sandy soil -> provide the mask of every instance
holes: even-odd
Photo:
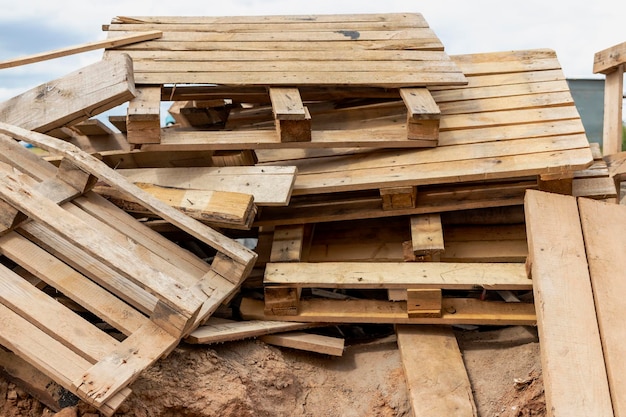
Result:
[[[133,393],[119,410],[118,417],[214,417],[244,417],[248,416],[297,417],[339,416],[344,417],[373,417],[412,416],[400,358],[392,328],[377,328],[378,337],[374,339],[351,339],[342,357],[334,357],[269,346],[257,340],[234,342],[211,346],[194,346],[182,344],[168,356],[143,373],[131,386]],[[473,388],[479,417],[510,417],[545,416],[538,343],[535,329],[515,326],[496,329],[460,330],[456,332]],[[56,415],[14,385],[0,379],[0,415],[8,417],[97,417],[98,413],[81,402],[75,407],[64,409]]]

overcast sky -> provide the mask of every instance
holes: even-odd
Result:
[[[3,60],[104,39],[106,35],[101,28],[116,16],[181,16],[190,15],[213,16],[370,13],[412,12],[421,13],[444,45],[446,51],[449,55],[540,48],[549,48],[555,50],[567,78],[599,78],[592,71],[594,53],[626,41],[626,0],[569,0],[556,0],[504,1],[500,0],[385,0],[381,1],[325,0],[306,1],[284,0],[226,0],[220,1],[194,0],[177,1],[145,0],[107,0],[99,1],[77,0],[20,0],[14,1],[0,0],[4,7],[0,19],[0,60]],[[0,102],[31,88],[64,75],[101,59],[101,50],[9,69],[0,69]]]

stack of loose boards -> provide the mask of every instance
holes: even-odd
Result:
[[[6,325],[0,333],[2,344],[64,387],[111,416],[128,394],[127,385],[144,369],[181,342],[210,343],[339,323],[535,325],[536,315],[526,263],[528,249],[523,203],[527,189],[616,201],[615,188],[597,148],[591,148],[554,50],[546,49],[449,56],[420,13],[366,15],[215,17],[117,17],[107,27],[111,41],[101,62],[55,81],[53,90],[42,86],[0,105],[2,160],[0,196],[3,202],[1,253],[8,260],[3,271],[1,307]],[[444,352],[433,346],[448,344],[450,333],[440,328],[398,326],[398,340],[407,355],[414,343],[431,343],[425,352]],[[87,117],[128,102],[127,116],[109,118],[118,131]],[[236,308],[243,320],[229,321],[209,318],[220,305]],[[119,340],[76,314],[84,308],[116,331]],[[167,101],[176,124],[162,128],[160,108]],[[15,139],[35,144],[49,162],[16,144]],[[147,32],[149,39],[123,45],[112,40],[142,36]],[[273,342],[302,347],[301,335]],[[53,287],[66,303],[58,304],[44,290]],[[236,242],[236,237],[257,242],[253,251]],[[67,91],[81,89],[81,101],[73,100]],[[324,353],[335,354],[343,348],[325,345]],[[176,243],[193,241],[190,251]]]

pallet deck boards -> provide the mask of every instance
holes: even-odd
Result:
[[[444,52],[444,47],[420,13],[380,14],[354,19],[354,15],[262,16],[248,19],[244,24],[239,17],[224,17],[217,19],[169,17],[117,17],[107,27],[110,36],[126,35],[135,31],[158,30],[164,33],[158,40],[143,42],[132,46],[106,49],[105,56],[127,52],[137,62],[135,77],[138,84],[152,84],[191,83],[198,84],[299,86],[304,85],[376,85],[382,87],[423,86],[435,84],[457,84],[465,82],[464,76]],[[325,53],[340,50],[345,52],[339,62],[336,55]]]

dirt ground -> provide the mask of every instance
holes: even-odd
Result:
[[[169,355],[144,372],[131,386],[133,393],[118,411],[118,417],[263,417],[314,417],[323,416],[352,417],[373,417],[412,416],[399,352],[392,326],[379,326],[374,328],[348,327],[340,330],[349,333],[345,353],[340,358],[270,346],[256,339],[206,346],[195,346],[182,344]],[[513,417],[546,416],[536,328],[514,326],[499,328],[455,329],[473,389],[479,417]],[[0,378],[0,415],[7,417],[98,417],[97,412],[80,401],[76,407],[68,407],[55,414],[12,383]],[[363,337],[373,333],[375,338]]]

